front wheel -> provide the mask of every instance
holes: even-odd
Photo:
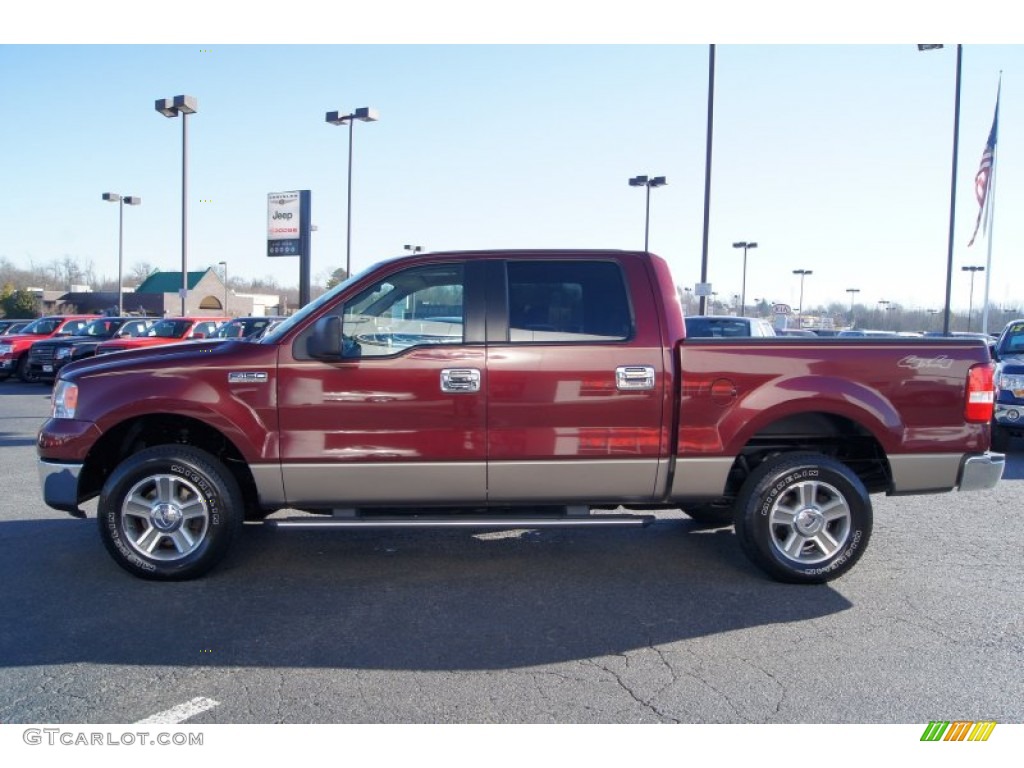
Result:
[[[38,373],[32,370],[29,364],[28,354],[27,353],[22,356],[17,365],[16,374],[19,379],[25,383],[36,383],[40,381],[40,377]]]
[[[243,521],[242,495],[234,478],[215,457],[199,449],[177,445],[164,445],[143,450],[122,462],[103,485],[98,507],[98,519],[102,540],[118,565],[137,576],[154,580],[183,580],[202,576],[222,559]]]
[[[767,460],[754,471],[743,485],[736,505],[735,528],[742,548],[752,561],[776,580],[793,583],[822,583],[837,578],[851,569],[864,552],[870,537],[872,526],[872,508],[868,492],[858,477],[844,464],[822,453],[782,454]]]

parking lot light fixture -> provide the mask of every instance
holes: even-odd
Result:
[[[850,317],[849,321],[851,328],[854,324],[854,307],[855,295],[860,292],[860,289],[853,288],[849,288],[845,290],[851,295],[850,304]]]
[[[976,273],[985,271],[985,266],[963,266],[962,271],[969,272],[971,276],[970,281],[970,293],[968,317],[967,330],[969,333],[971,329],[972,314],[973,312],[973,301],[974,279]]]
[[[224,313],[227,314],[228,306],[228,284],[227,261],[221,261],[217,263],[223,268],[224,296]]]
[[[745,294],[747,263],[747,255],[748,249],[753,249],[758,247],[757,242],[752,242],[742,241],[733,243],[733,248],[743,248],[743,268],[742,277],[741,300],[741,308],[740,315],[745,316]]]
[[[377,110],[371,107],[361,107],[349,113],[342,111],[327,112],[325,116],[325,122],[338,126],[347,124],[349,128],[347,186],[347,216],[346,239],[346,276],[351,276],[351,233],[352,199],[353,142],[353,127],[355,121],[368,122],[375,122],[380,118]]]
[[[947,250],[946,282],[943,329],[944,335],[949,335],[950,328],[952,280],[953,268],[954,236],[956,197],[956,185],[958,158],[962,67],[962,45],[957,43],[956,50],[952,152],[949,215]],[[944,48],[943,44],[917,44],[918,51],[928,51]]]
[[[123,215],[124,205],[141,205],[141,197],[135,196],[124,196],[114,193],[102,193],[102,199],[111,202],[117,202],[119,206],[118,263],[118,316],[123,316]]]
[[[801,269],[793,270],[793,274],[800,276],[800,295],[798,311],[798,316],[799,328],[803,327],[804,292],[804,280],[806,276],[813,274],[813,270]]]
[[[651,178],[645,175],[639,175],[629,179],[629,185],[635,187],[646,187],[646,193],[645,217],[644,240],[644,251],[649,253],[649,225],[650,203],[650,191],[652,187],[657,188],[667,184],[667,177],[661,176]]]
[[[182,286],[180,290],[181,296],[181,315],[186,316],[186,299],[188,290],[187,254],[188,230],[187,207],[188,195],[188,142],[187,117],[197,112],[198,108],[197,98],[187,95],[179,95],[172,98],[155,100],[155,109],[166,117],[171,118],[181,115],[182,119],[182,220],[181,255]]]
[[[424,250],[424,247],[420,245],[404,244],[404,250],[410,251],[414,255]]]

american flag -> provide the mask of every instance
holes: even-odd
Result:
[[[979,169],[975,178],[975,191],[979,206],[979,211],[974,231],[968,246],[973,245],[988,205],[994,164],[995,149],[997,140],[999,105],[999,93],[997,90],[997,99],[993,121],[988,139],[983,152]]]

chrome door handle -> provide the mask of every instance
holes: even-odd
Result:
[[[481,375],[479,369],[468,368],[464,369],[441,369],[440,380],[441,391],[447,393],[471,393],[480,391]]]
[[[655,388],[655,370],[653,366],[618,366],[616,370],[616,386],[618,390],[650,390]]]

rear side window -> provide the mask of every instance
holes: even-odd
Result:
[[[728,338],[742,338],[751,336],[751,328],[749,322],[740,318],[719,318],[699,317],[698,316],[685,318],[687,337]]]
[[[618,265],[612,262],[558,261],[512,261],[507,264],[509,319],[508,340],[513,343],[588,342],[622,341],[631,338],[633,331],[633,320],[623,275]]]

